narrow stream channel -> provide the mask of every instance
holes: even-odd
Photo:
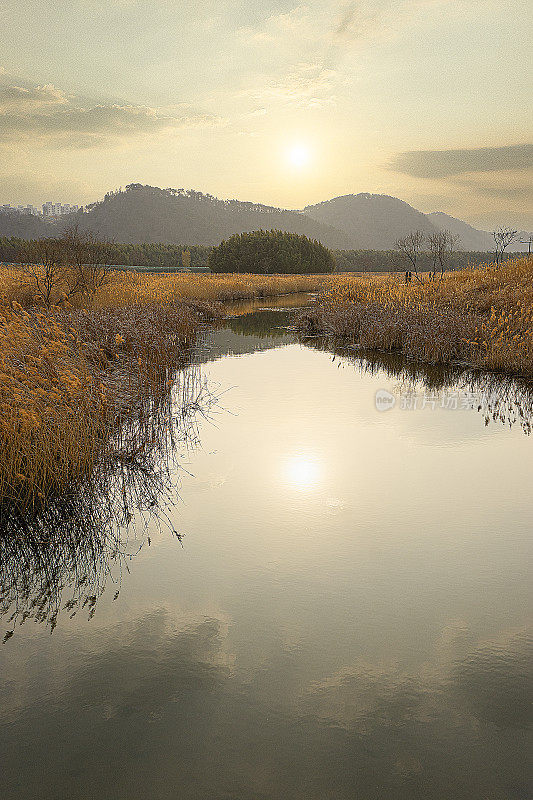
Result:
[[[54,630],[29,618],[0,649],[0,751],[2,800],[473,800],[526,800],[532,796],[529,773],[532,636],[527,626],[531,613],[532,443],[520,418],[493,421],[498,386],[486,394],[428,369],[424,382],[385,358],[366,361],[327,351],[320,342],[297,343],[290,330],[292,308],[308,301],[306,297],[259,301],[238,307],[225,328],[208,332],[196,354],[205,380],[217,403],[198,423],[196,447],[183,448],[178,469],[179,501],[167,511],[181,541],[151,519],[147,530],[129,531],[131,557],[120,575],[110,574],[104,594],[75,613],[64,605]],[[1,619],[8,631],[11,607]]]

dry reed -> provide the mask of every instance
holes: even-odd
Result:
[[[92,470],[106,455],[111,433],[128,418],[160,401],[168,392],[176,371],[203,320],[223,316],[222,301],[315,290],[323,285],[323,276],[286,276],[111,273],[94,294],[80,294],[67,300],[60,282],[55,285],[51,308],[40,307],[28,273],[14,266],[0,269],[0,502],[27,508],[42,505]]]
[[[442,280],[403,282],[403,276],[384,276],[368,278],[336,277],[331,279],[315,308],[301,313],[297,329],[303,334],[326,334],[338,342],[356,344],[362,348],[401,353],[408,357],[432,363],[444,364],[460,361],[483,369],[501,371],[529,377],[533,376],[533,258],[522,258],[499,266],[491,265],[445,274]]]

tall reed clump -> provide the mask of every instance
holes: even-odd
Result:
[[[444,364],[462,360],[483,369],[504,371],[522,376],[533,376],[533,258],[522,258],[499,265],[492,265],[445,274],[441,280],[422,280],[404,284],[402,276],[382,276],[369,278],[343,277],[332,278],[315,308],[305,311],[299,316],[298,329],[302,335],[330,335],[336,343],[355,344],[362,348],[396,352],[427,362]]]
[[[162,397],[168,396],[170,385],[199,323],[193,312],[177,306],[69,311],[33,309],[25,310],[15,301],[11,306],[0,306],[0,497],[3,503],[35,507],[90,471],[98,461],[112,456],[111,436],[127,418],[134,416],[138,425]]]
[[[320,275],[274,275],[234,274],[214,275],[178,273],[148,274],[130,272],[121,273],[98,293],[95,302],[107,306],[119,306],[150,302],[165,303],[181,302],[196,305],[203,302],[212,303],[267,297],[292,293],[321,291],[325,284],[325,277]]]
[[[52,314],[40,311],[26,312],[15,302],[14,308],[0,307],[0,497],[5,501],[23,505],[36,502],[86,471],[94,462],[106,420],[107,399],[105,386],[92,368],[76,331],[63,328]]]
[[[9,616],[9,628],[4,637],[4,642],[28,619],[48,624],[52,633],[60,613],[92,615],[110,577],[117,598],[123,572],[147,539],[150,545],[149,530],[162,528],[181,539],[167,511],[177,503],[176,478],[183,450],[198,446],[198,420],[208,414],[217,403],[198,365],[189,365],[176,376],[171,395],[163,394],[164,403],[150,404],[150,413],[129,414],[114,432],[105,432],[105,453],[114,456],[52,498],[35,514],[6,503],[0,510],[0,616]],[[135,516],[136,534],[133,540],[126,527]]]
[[[103,271],[105,279],[86,284],[86,265],[70,267],[61,241],[61,257],[51,258],[41,264],[0,268],[0,503],[34,508],[92,470],[96,463],[112,456],[116,441],[112,435],[129,419],[143,426],[156,404],[169,397],[170,384],[202,321],[222,316],[221,301],[314,290],[322,286],[323,278],[314,276],[278,276],[226,275],[219,277],[191,274],[144,274]]]

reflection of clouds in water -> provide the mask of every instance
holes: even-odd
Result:
[[[452,682],[455,686],[462,702],[479,719],[495,725],[500,728],[511,727],[527,729],[532,727],[533,693],[533,631],[517,631],[488,642],[481,643],[454,666],[452,673]]]
[[[363,734],[377,726],[442,718],[450,715],[468,726],[474,718],[479,722],[490,722],[501,728],[526,728],[532,722],[530,712],[533,701],[533,634],[526,629],[507,633],[489,642],[475,642],[466,625],[455,622],[445,628],[436,649],[435,660],[412,674],[395,665],[378,666],[362,663],[350,668],[345,668],[319,682],[311,684],[299,700],[305,711],[348,728],[355,728]]]
[[[394,665],[354,664],[316,681],[308,681],[298,648],[276,653],[245,679],[239,671],[239,659],[229,654],[228,625],[212,617],[178,624],[162,609],[122,629],[99,633],[83,664],[69,675],[56,664],[36,662],[32,694],[13,707],[6,742],[5,798],[52,797],[87,798],[87,785],[98,798],[220,798],[309,800],[367,798],[476,800],[526,798],[522,767],[528,752],[525,730],[526,672],[532,641],[522,630],[490,642],[473,643],[465,626],[457,623],[445,630],[434,661],[413,673]],[[4,671],[2,682],[7,693],[9,677]]]
[[[142,619],[130,629],[127,643],[114,647],[112,643],[92,660],[92,668],[75,676],[70,687],[71,699],[83,698],[83,706],[100,718],[127,718],[135,714],[148,720],[168,712],[169,705],[182,703],[196,693],[209,693],[215,690],[226,674],[230,666],[223,654],[221,636],[224,628],[219,620],[207,618],[177,630],[173,629],[163,612],[159,611]]]

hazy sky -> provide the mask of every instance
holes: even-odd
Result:
[[[442,210],[484,227],[506,222],[533,229],[532,166],[533,158],[531,40],[531,4],[524,0],[315,0],[144,0],[1,0],[0,19],[0,202],[88,202],[130,182],[199,189],[214,194],[296,208],[346,193],[375,192],[396,195],[425,211]]]

